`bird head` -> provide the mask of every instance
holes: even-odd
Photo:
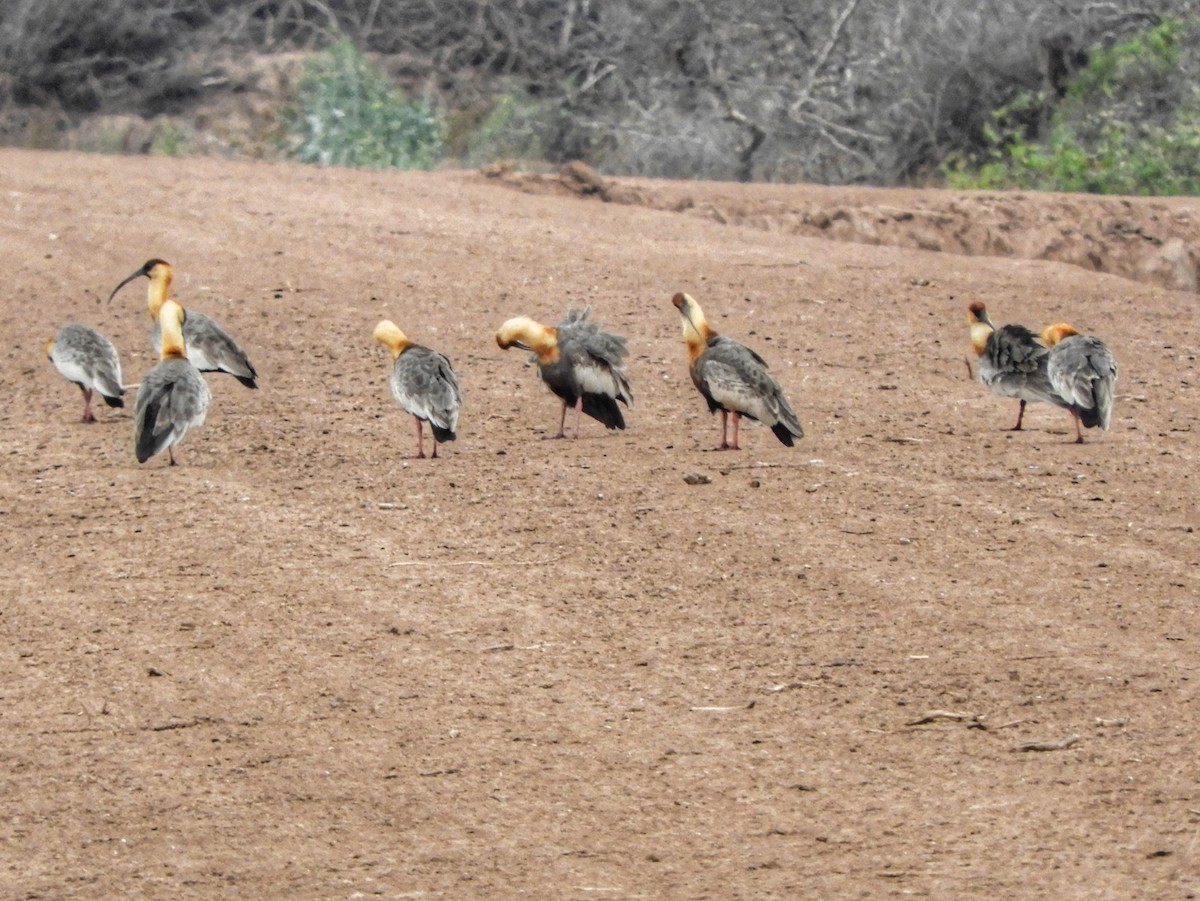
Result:
[[[970,333],[970,342],[973,349],[978,356],[982,356],[985,351],[988,340],[994,330],[994,326],[989,317],[985,305],[980,302],[972,302],[968,308],[967,317]]]
[[[499,347],[506,350],[512,347],[533,352],[537,357],[540,364],[550,364],[558,359],[557,330],[525,316],[521,316],[506,320],[496,332],[496,341]]]
[[[113,290],[108,298],[109,302],[128,283],[140,277],[150,278],[149,299],[150,313],[152,317],[157,317],[163,302],[167,299],[173,277],[173,270],[170,264],[163,260],[154,258],[147,261],[143,266],[120,282]]]
[[[683,336],[687,345],[690,358],[694,361],[707,345],[708,341],[718,335],[708,324],[704,312],[698,303],[688,294],[680,292],[673,295],[672,302],[683,318],[682,327]]]
[[[412,343],[403,331],[390,320],[383,320],[378,323],[373,332],[373,339],[388,348],[394,360]]]
[[[1078,330],[1068,323],[1057,323],[1047,327],[1041,332],[1040,337],[1043,344],[1047,347],[1052,347],[1060,341],[1067,337],[1080,334]]]

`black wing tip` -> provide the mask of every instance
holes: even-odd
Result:
[[[233,374],[231,373],[242,385],[250,389],[257,389],[258,387],[256,380],[257,376],[250,377]]]
[[[109,407],[118,408],[123,408],[125,405],[123,398],[119,396],[112,396],[102,395],[105,402]]]
[[[456,432],[448,430],[430,423],[431,430],[436,441],[440,443],[444,443],[456,440]]]

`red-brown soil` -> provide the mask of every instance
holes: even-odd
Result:
[[[1200,591],[1196,295],[1060,262],[864,244],[740,224],[828,205],[828,188],[637,183],[626,190],[686,194],[689,204],[609,203],[470,173],[366,173],[274,164],[0,151],[3,284],[0,671],[0,896],[7,898],[402,898],[1193,897],[1200,888],[1200,729],[1195,605]],[[86,321],[114,339],[131,383],[151,367],[144,280],[104,303],[112,286],[154,255],[175,264],[179,300],[220,320],[249,351],[262,376],[258,392],[216,375],[209,421],[178,448],[179,467],[133,459],[131,404],[81,425],[79,393],[43,357],[42,339],[65,321]],[[968,377],[965,306],[983,300],[995,319],[1039,326],[1064,319],[1107,340],[1122,365],[1113,427],[1077,446],[1065,412],[1032,406],[1023,432],[1007,432],[1017,410]],[[559,408],[521,352],[497,349],[495,326],[520,312],[551,322],[578,304],[630,340],[635,403],[622,434],[585,420],[579,440],[548,441]],[[789,450],[763,428],[745,427],[741,452],[712,452],[718,428],[688,379],[673,294],[683,289],[700,301],[714,326],[760,351],[786,388],[809,434]],[[459,436],[437,460],[412,460],[412,425],[387,392],[388,356],[369,336],[383,316],[453,359],[466,395]],[[847,210],[979,202],[972,195],[838,190]],[[1008,249],[1062,213],[1064,198],[1026,194],[1002,199],[1020,212]],[[1188,237],[1191,206],[1174,200],[1156,238]],[[950,226],[927,216],[927,245],[954,249]],[[740,216],[689,215],[737,196]],[[1155,201],[1129,201],[1131,223],[1152,215]]]

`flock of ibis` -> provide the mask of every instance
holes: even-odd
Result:
[[[258,373],[243,349],[212,319],[171,299],[172,266],[155,257],[118,284],[108,299],[140,276],[149,279],[148,306],[153,323],[152,340],[160,359],[137,386],[134,422],[134,453],[140,464],[166,450],[171,466],[176,464],[174,448],[191,428],[203,425],[212,396],[202,372],[226,372],[248,388],[257,388]],[[1077,442],[1083,443],[1082,427],[1109,428],[1118,366],[1104,342],[1061,322],[1038,333],[1016,323],[995,328],[982,302],[968,307],[969,338],[979,361],[979,378],[993,393],[1020,400],[1015,430],[1020,430],[1027,402],[1044,402],[1066,409],[1073,418]],[[629,351],[626,338],[603,331],[587,309],[570,311],[557,326],[548,326],[525,316],[508,319],[494,335],[500,349],[516,348],[532,352],[541,380],[562,402],[556,439],[565,437],[567,408],[574,408],[574,436],[578,437],[581,412],[613,430],[626,428],[621,406],[631,407],[633,399],[626,363]],[[711,329],[697,300],[678,292],[671,301],[679,311],[691,378],[712,413],[720,414],[720,449],[739,449],[739,422],[744,417],[763,423],[786,447],[805,434],[799,418],[763,357],[744,345]],[[412,342],[395,323],[384,319],[374,329],[373,338],[388,349],[393,361],[389,382],[394,399],[415,419],[416,457],[425,458],[423,423],[428,423],[432,436],[431,456],[436,458],[438,445],[455,439],[463,397],[449,358],[433,349]],[[118,352],[109,340],[87,324],[65,324],[46,343],[47,355],[60,374],[80,388],[84,401],[83,422],[96,421],[91,405],[96,393],[111,407],[124,407],[124,390]]]

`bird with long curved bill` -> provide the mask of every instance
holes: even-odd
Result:
[[[202,313],[189,309],[184,327],[184,336],[190,361],[200,371],[222,372],[231,375],[247,388],[257,388],[258,374],[247,354],[217,322]],[[125,285],[138,278],[145,277],[151,281],[148,290],[148,309],[154,324],[151,339],[156,353],[161,351],[162,340],[159,313],[162,306],[169,298],[174,273],[172,265],[163,260],[155,258],[147,261],[143,266],[120,282],[108,297],[110,302]]]

